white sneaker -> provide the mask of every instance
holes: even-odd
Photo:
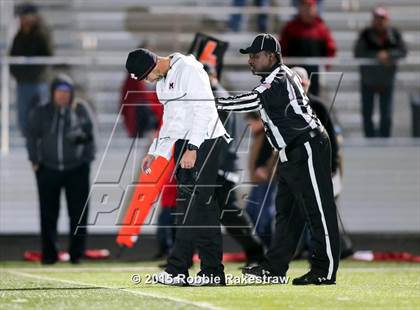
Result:
[[[165,271],[161,272],[161,273],[153,275],[153,281],[154,283],[158,283],[166,285],[178,286],[182,286],[186,285],[186,275],[183,274],[179,274],[175,276]]]
[[[214,286],[225,285],[225,279],[222,279],[222,276],[218,276],[208,275],[202,273],[198,273],[196,276],[187,278],[188,284],[192,286]]]

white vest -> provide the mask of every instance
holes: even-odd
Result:
[[[156,89],[157,97],[164,108],[162,124],[158,137],[154,139],[148,153],[157,156],[162,156],[169,159],[171,156],[172,147],[176,140],[181,139],[189,140],[190,143],[198,147],[207,139],[211,139],[227,135],[226,131],[219,118],[215,104],[214,98],[207,73],[203,70],[203,65],[192,55],[187,56],[177,53],[171,55],[170,69],[167,74],[166,77],[157,82]]]

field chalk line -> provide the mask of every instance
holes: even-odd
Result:
[[[81,282],[69,280],[58,279],[51,277],[45,276],[35,275],[14,270],[5,270],[6,272],[20,276],[30,278],[46,281],[51,281],[64,283],[82,286],[92,286],[105,289],[121,291],[126,292],[144,297],[149,297],[157,299],[164,299],[178,303],[192,305],[199,308],[213,310],[221,310],[224,308],[217,307],[210,304],[206,302],[195,302],[177,298],[173,297],[158,295],[156,294],[137,291],[121,288],[110,287],[110,286],[99,285],[92,283]]]

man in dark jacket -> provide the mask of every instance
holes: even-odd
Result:
[[[336,45],[329,28],[319,16],[317,10],[317,0],[300,0],[298,15],[285,26],[281,33],[280,37],[283,56],[290,57],[334,57],[336,53]],[[308,72],[311,77],[311,83],[310,92],[319,96],[319,66],[315,65],[303,66]]]
[[[17,82],[17,110],[19,127],[23,135],[26,136],[28,117],[32,106],[38,102],[43,103],[47,100],[48,94],[48,86],[46,80],[46,72],[47,66],[43,65],[11,65],[10,70]],[[20,27],[16,35],[13,40],[12,46],[10,52],[10,56],[52,56],[52,49],[48,31],[43,25],[41,20],[37,13],[37,7],[32,4],[24,4],[16,7],[16,13],[20,19]]]
[[[67,75],[59,75],[53,82],[51,86],[51,101],[46,105],[36,107],[30,114],[28,125],[27,146],[29,157],[36,175],[40,205],[42,250],[43,255],[42,264],[54,264],[57,260],[57,249],[56,245],[57,233],[57,223],[60,206],[60,194],[63,187],[66,194],[68,213],[70,217],[70,246],[69,250],[71,262],[77,264],[84,253],[86,235],[87,201],[89,190],[89,178],[90,164],[94,157],[94,151],[93,126],[91,114],[87,106],[74,98],[74,88],[72,80]]]
[[[372,137],[376,136],[385,137],[389,137],[391,133],[392,107],[392,99],[396,68],[396,60],[405,57],[407,52],[405,44],[401,35],[397,29],[390,26],[389,21],[389,14],[387,10],[381,7],[378,7],[373,10],[373,18],[372,25],[364,29],[360,34],[355,47],[355,57],[364,58],[372,58],[378,61],[378,65],[364,65],[360,66],[361,78],[362,112],[364,132],[366,137]],[[375,95],[379,95],[380,105],[380,121],[379,132],[376,133],[372,119]]]

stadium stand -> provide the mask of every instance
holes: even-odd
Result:
[[[123,0],[119,1],[83,0],[67,0],[63,1],[37,0],[41,14],[52,31],[57,56],[76,56],[94,60],[89,66],[72,66],[70,70],[78,86],[95,107],[101,135],[100,147],[102,151],[114,127],[118,111],[119,89],[125,76],[124,63],[127,52],[142,42],[146,42],[162,55],[175,51],[187,52],[196,31],[201,31],[230,42],[230,47],[226,55],[223,82],[229,90],[251,89],[258,79],[250,77],[245,58],[238,55],[238,48],[248,44],[254,35],[253,14],[246,14],[244,31],[233,33],[226,30],[225,24],[232,10],[231,0],[177,0],[176,5],[171,0]],[[417,0],[383,0],[379,3],[389,7],[392,23],[401,30],[409,50],[408,58],[400,65],[397,81],[394,103],[394,136],[407,138],[393,139],[387,142],[378,141],[375,148],[362,139],[360,112],[359,75],[357,66],[351,62],[353,45],[359,30],[369,23],[371,8],[379,2],[371,0],[344,0],[340,1],[325,1],[323,17],[332,30],[338,45],[338,57],[347,61],[332,67],[331,71],[345,73],[334,105],[335,113],[347,139],[345,153],[346,158],[345,191],[342,197],[343,215],[349,231],[362,232],[401,231],[416,232],[419,227],[418,190],[420,186],[418,178],[419,143],[409,138],[411,126],[409,95],[418,90],[420,82],[420,10]],[[7,232],[34,232],[38,230],[36,195],[33,177],[23,147],[23,142],[16,125],[13,81],[11,81],[10,143],[12,155],[1,160],[1,188],[0,199],[2,211],[0,233]],[[130,144],[120,122],[115,128],[114,137],[109,153],[109,174],[118,173],[119,165],[114,163],[123,160],[122,150],[128,150]],[[274,0],[269,15],[269,33],[277,34],[294,11],[288,0]],[[10,40],[10,25],[4,21],[1,25],[0,50],[3,55],[10,41],[2,40],[7,36]],[[328,75],[324,81],[328,99],[332,98],[338,75]],[[375,222],[374,215],[380,209],[384,218]],[[62,217],[59,227],[61,231],[66,230],[67,225]],[[367,169],[364,162],[375,162],[375,166]],[[105,63],[93,62],[98,55]],[[99,162],[92,169],[94,175]],[[242,163],[247,162],[243,153]],[[111,61],[106,65],[106,56]],[[367,189],[366,184],[373,185]]]

